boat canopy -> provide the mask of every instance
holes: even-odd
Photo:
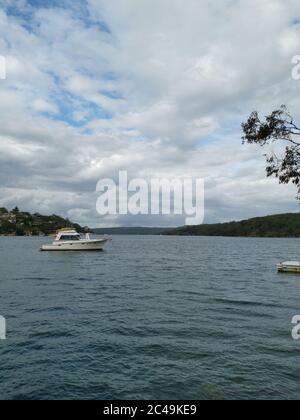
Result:
[[[70,229],[63,229],[57,232],[56,241],[73,241],[80,240],[80,234],[75,231],[76,230]]]

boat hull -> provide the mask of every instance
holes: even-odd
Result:
[[[296,262],[292,261],[290,262],[285,262],[277,265],[278,272],[281,273],[299,273],[300,275],[300,262]]]
[[[61,243],[45,245],[42,246],[41,251],[60,251],[58,252],[65,251],[103,251],[105,247],[109,241],[109,239],[102,239],[104,240],[83,241],[77,242]]]

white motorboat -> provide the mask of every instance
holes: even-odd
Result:
[[[42,246],[41,251],[102,251],[107,243],[111,241],[109,238],[91,239],[89,234],[86,234],[85,238],[82,238],[80,234],[76,230],[72,229],[62,229],[57,232],[55,240],[52,244],[44,245]]]
[[[286,261],[288,262],[284,262],[277,265],[278,272],[285,273],[300,273],[300,262],[298,261]]]

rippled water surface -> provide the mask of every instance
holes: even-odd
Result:
[[[300,399],[300,370],[299,359],[300,343],[291,339],[291,318],[300,312],[300,275],[277,275],[275,268],[277,262],[292,258],[300,259],[300,241],[279,239],[184,238],[152,236],[116,236],[105,253],[39,253],[39,246],[46,240],[38,238],[0,238],[0,314],[6,318],[8,330],[7,341],[0,341],[0,399],[156,399],[277,398]]]

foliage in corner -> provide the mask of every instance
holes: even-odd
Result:
[[[283,156],[277,156],[274,152],[270,155],[266,155],[266,159],[267,165],[266,169],[268,177],[275,176],[281,184],[287,184],[291,182],[297,186],[298,190],[298,199],[300,199],[300,138],[298,139],[300,135],[300,127],[297,126],[293,118],[287,110],[286,106],[282,105],[280,109],[274,111],[262,121],[257,111],[253,112],[248,119],[247,122],[242,124],[243,134],[243,143],[254,144],[265,146],[273,142],[280,142],[286,144],[285,150]]]

